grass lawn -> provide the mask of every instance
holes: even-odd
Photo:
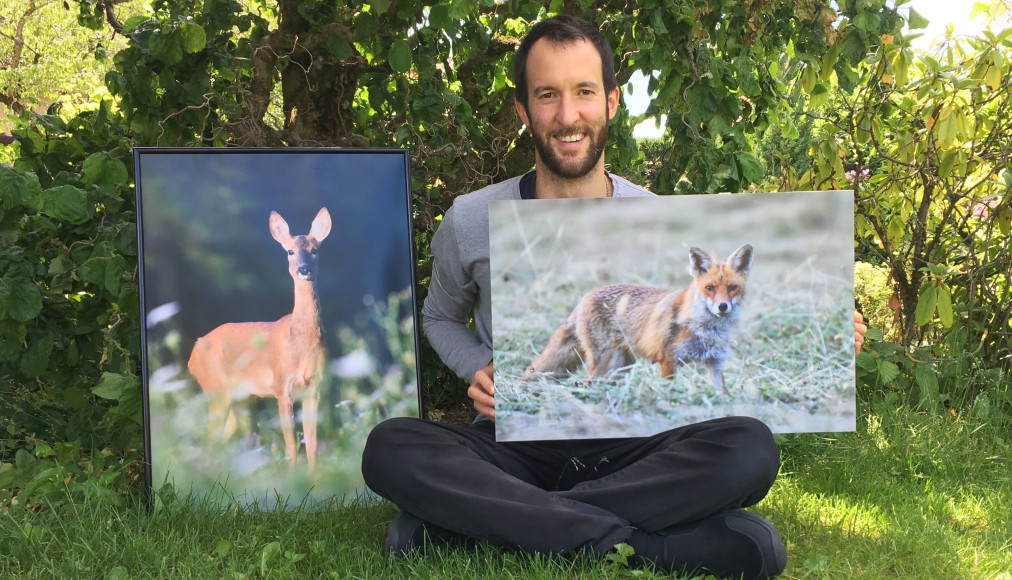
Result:
[[[780,528],[788,545],[789,562],[784,578],[958,578],[1012,580],[1012,447],[998,427],[966,418],[924,414],[882,405],[861,413],[856,434],[782,436],[783,463],[780,478],[768,498],[754,509]],[[397,510],[389,504],[372,500],[353,501],[322,511],[259,512],[241,509],[223,509],[172,497],[150,515],[135,501],[68,499],[27,509],[16,504],[0,508],[0,578],[412,578],[469,579],[658,578],[649,572],[628,569],[617,562],[600,562],[581,557],[538,558],[483,546],[467,550],[436,550],[423,557],[406,560],[383,555],[381,545],[385,527]]]

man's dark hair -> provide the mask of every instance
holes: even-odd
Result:
[[[554,44],[560,45],[579,40],[585,40],[592,43],[599,53],[602,63],[602,76],[606,93],[610,93],[617,85],[614,62],[614,53],[607,40],[597,27],[583,19],[563,14],[539,22],[533,26],[521,42],[514,59],[514,80],[516,97],[526,110],[528,106],[528,92],[526,72],[526,65],[531,48],[537,40],[544,38]]]

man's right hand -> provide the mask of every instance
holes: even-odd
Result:
[[[490,363],[485,367],[476,372],[474,376],[474,380],[468,389],[467,394],[472,400],[474,408],[482,415],[493,421],[495,420],[494,386],[493,379],[493,365]]]

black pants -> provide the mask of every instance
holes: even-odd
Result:
[[[487,421],[464,427],[410,418],[389,419],[373,429],[365,447],[362,466],[365,482],[374,492],[421,519],[466,536],[537,553],[564,553],[587,547],[601,554],[630,537],[633,527],[650,532],[693,522],[727,509],[751,506],[762,499],[774,482],[779,466],[779,450],[768,428],[757,419],[734,417],[694,424],[644,438],[496,443],[493,424]]]

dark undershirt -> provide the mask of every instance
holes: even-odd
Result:
[[[522,199],[536,199],[536,171],[530,171],[523,176],[519,184],[520,193]]]

